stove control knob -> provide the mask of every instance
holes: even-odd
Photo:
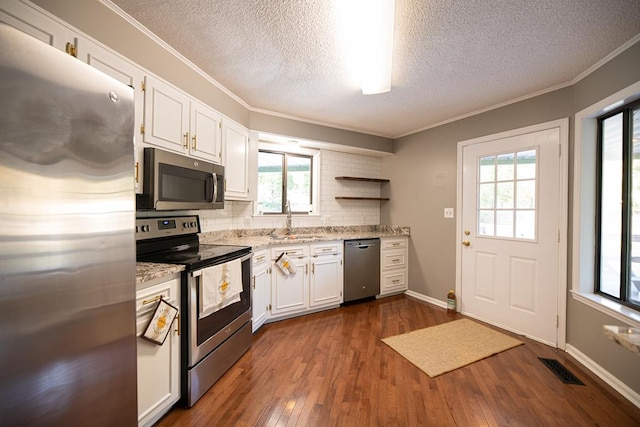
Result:
[[[191,224],[191,227],[196,227],[196,222],[191,222],[190,226]]]
[[[183,224],[183,228],[189,228],[189,224],[188,222],[184,222]]]
[[[143,225],[142,228],[142,232],[149,232],[150,230],[150,229],[149,225]]]

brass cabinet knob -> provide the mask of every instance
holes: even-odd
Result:
[[[466,241],[462,241],[462,245],[466,246],[470,246],[470,241],[464,240]]]

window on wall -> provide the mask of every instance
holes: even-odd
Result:
[[[597,154],[598,176],[596,277],[596,292],[637,309],[640,308],[640,102],[635,102],[598,118],[598,150]]]
[[[261,149],[258,155],[258,211],[262,214],[281,214],[285,213],[286,202],[290,202],[292,212],[298,214],[307,214],[314,211],[314,155]]]

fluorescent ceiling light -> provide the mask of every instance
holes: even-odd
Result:
[[[340,31],[345,53],[351,74],[358,82],[364,94],[377,94],[391,91],[391,80],[393,45],[395,0],[336,0],[335,4],[338,15]]]

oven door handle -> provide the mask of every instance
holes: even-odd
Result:
[[[201,276],[203,270],[210,267],[204,267],[193,271],[189,273],[191,277],[197,277]],[[236,258],[232,260],[226,261],[228,262],[233,261],[239,259],[241,263],[251,258],[253,254],[253,252],[251,252],[239,258]],[[215,265],[219,265],[221,264],[217,264]]]

